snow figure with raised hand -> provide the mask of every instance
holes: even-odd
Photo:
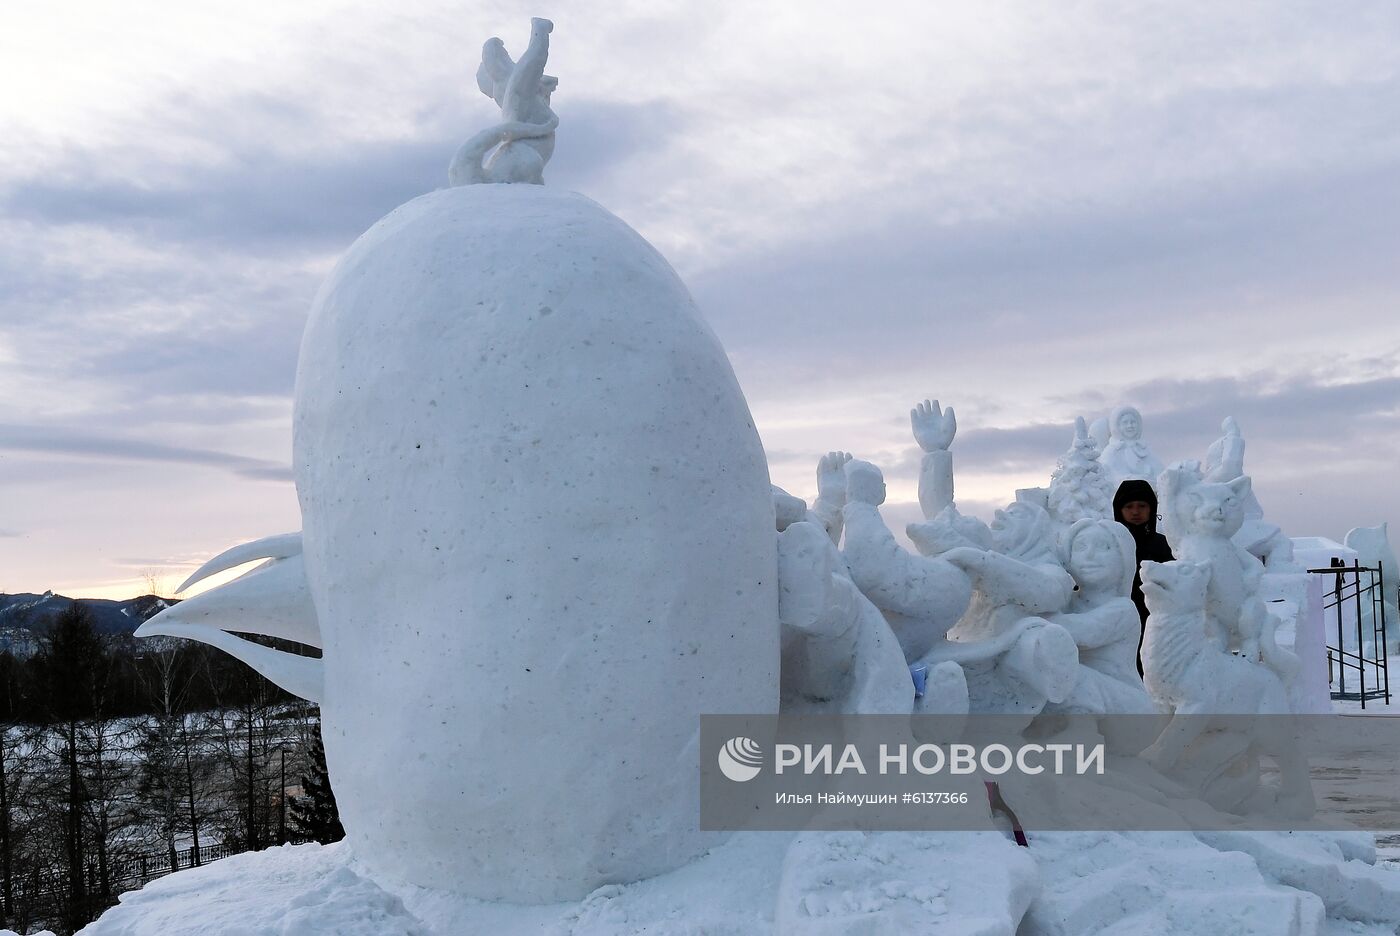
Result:
[[[942,408],[937,400],[925,400],[910,410],[911,427],[916,441],[924,452],[921,462],[919,485],[919,500],[925,521],[906,524],[906,534],[923,556],[933,557],[958,546],[989,548],[991,544],[990,532],[981,520],[961,515],[955,506],[953,462],[950,446],[955,436],[957,425],[953,407]]]
[[[198,619],[184,603],[146,625],[149,634],[181,621],[218,646],[225,630],[257,630],[239,611],[267,617],[267,603],[249,606],[249,592],[278,599],[276,634],[323,647],[323,659],[289,658],[317,672],[314,681],[244,656],[289,689],[320,697],[326,755],[350,849],[372,877],[496,901],[536,903],[579,899],[600,886],[661,874],[706,853],[721,837],[698,830],[698,776],[694,769],[701,712],[777,712],[780,640],[773,496],[763,450],[728,358],[677,275],[656,250],[616,216],[582,196],[530,184],[469,184],[433,191],[390,212],[349,248],[314,299],[295,376],[293,454],[303,533],[254,544],[239,557],[271,561],[209,596]],[[550,24],[536,20],[529,49],[517,64],[489,43],[482,73],[512,126],[487,132],[503,144],[486,162],[454,161],[454,182],[537,182],[554,134],[543,70]]]
[[[1251,486],[1243,501],[1243,520],[1240,528],[1232,537],[1233,541],[1261,561],[1270,572],[1298,571],[1293,562],[1293,543],[1278,526],[1263,521],[1264,513]],[[1236,420],[1228,416],[1222,423],[1222,437],[1211,445],[1207,454],[1204,479],[1209,482],[1230,482],[1244,475],[1244,459],[1245,443]]]
[[[473,135],[458,151],[449,168],[449,183],[454,186],[481,183],[520,183],[543,184],[543,168],[553,154],[558,119],[550,107],[550,98],[557,85],[557,78],[543,74],[549,51],[549,36],[554,26],[549,20],[533,18],[528,48],[517,63],[512,60],[501,39],[492,37],[484,44],[477,79],[479,89],[501,107],[503,122]]]
[[[818,469],[818,497],[810,512],[801,500],[775,487],[775,504],[778,521],[779,616],[782,626],[782,649],[780,710],[787,715],[824,713],[908,715],[914,705],[915,689],[898,642],[880,611],[853,585],[836,544],[840,536],[841,512],[847,500],[845,466],[852,458],[847,452],[831,452],[821,458]],[[939,675],[961,680],[961,673]]]
[[[1114,488],[1099,461],[1098,445],[1089,433],[1084,419],[1078,416],[1075,423],[1075,432],[1069,449],[1058,461],[1048,489],[1048,508],[1053,521],[1063,529],[1082,519],[1111,519]]]
[[[921,460],[919,500],[926,519],[931,519],[954,502],[953,463],[950,447],[956,434],[957,424],[953,407],[941,408],[938,401],[925,400],[910,410],[911,427],[916,441],[924,453]]]
[[[866,461],[852,460],[845,465],[847,498],[843,511],[845,533],[843,555],[852,582],[881,613],[893,631],[908,665],[919,664],[929,648],[944,640],[947,630],[955,624],[972,598],[971,582],[961,570],[943,560],[920,557],[901,548],[878,511],[886,496],[884,477],[877,467]],[[952,714],[967,712],[967,685],[959,667],[934,665],[927,668],[927,680],[919,711]]]
[[[1099,456],[1099,460],[1109,475],[1112,489],[1116,490],[1122,481],[1130,479],[1144,479],[1154,483],[1164,469],[1164,465],[1151,451],[1143,440],[1143,424],[1140,412],[1132,406],[1119,406],[1111,415],[1109,422],[1110,440]]]
[[[972,586],[966,574],[946,560],[918,556],[900,547],[878,511],[886,496],[885,482],[879,468],[869,462],[853,460],[845,466],[848,496],[843,512],[845,536],[843,553],[855,585],[887,616],[909,663],[915,663],[955,625],[972,598]]]
[[[1069,632],[1078,647],[1079,671],[1071,694],[1061,702],[1047,704],[1045,711],[1069,714],[1149,714],[1156,711],[1136,669],[1137,649],[1141,632],[1140,618],[1130,595],[1136,567],[1136,548],[1132,536],[1121,523],[1102,519],[1078,519],[1060,539],[1060,558],[1077,586],[1065,611],[1047,616]]]

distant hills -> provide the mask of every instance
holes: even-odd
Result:
[[[97,633],[108,636],[128,636],[146,620],[179,601],[148,595],[119,601],[107,599],[72,599],[49,591],[42,594],[0,594],[0,653],[9,650],[22,657],[30,655],[37,649],[37,639],[62,612],[75,602],[85,607],[91,613]]]

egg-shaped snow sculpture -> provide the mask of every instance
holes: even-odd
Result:
[[[301,347],[295,396],[294,461],[303,521],[303,560],[324,648],[323,727],[328,765],[352,848],[378,875],[489,899],[540,902],[579,898],[603,883],[634,880],[677,867],[715,843],[697,829],[699,714],[776,712],[779,656],[774,518],[765,455],[727,357],[676,274],[654,248],[620,220],[584,196],[531,185],[483,184],[438,190],[397,208],[357,240],[330,275],[315,301]]]

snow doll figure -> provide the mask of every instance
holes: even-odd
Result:
[[[1145,479],[1155,484],[1165,466],[1151,451],[1142,439],[1143,429],[1141,414],[1135,407],[1123,406],[1115,410],[1110,419],[1110,440],[1098,459],[1110,476],[1114,490],[1123,481],[1129,479]]]

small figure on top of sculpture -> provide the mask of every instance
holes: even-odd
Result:
[[[1059,460],[1051,478],[1047,496],[1048,509],[1053,520],[1066,528],[1081,519],[1108,519],[1111,515],[1111,503],[1113,496],[1113,486],[1099,459],[1099,446],[1089,433],[1084,417],[1076,417],[1074,438],[1069,449]]]
[[[1243,500],[1244,519],[1240,529],[1232,538],[1234,542],[1262,561],[1270,572],[1285,572],[1298,571],[1293,562],[1293,543],[1278,526],[1264,521],[1264,513],[1252,488]],[[1227,482],[1243,476],[1245,444],[1237,420],[1228,416],[1222,423],[1222,437],[1210,446],[1206,459],[1205,480],[1211,482]]]
[[[502,109],[502,122],[478,133],[459,148],[449,168],[449,181],[452,186],[482,183],[520,183],[543,184],[543,169],[553,153],[558,118],[551,109],[550,98],[558,83],[557,78],[543,74],[549,51],[549,38],[553,25],[548,19],[533,18],[528,47],[518,62],[513,61],[499,38],[491,38],[484,44],[477,79],[478,87]]]
[[[1164,469],[1163,463],[1151,451],[1143,440],[1143,424],[1140,412],[1132,406],[1121,406],[1112,412],[1109,422],[1110,439],[1098,458],[1109,475],[1114,487],[1129,478],[1141,478],[1153,483]]]

